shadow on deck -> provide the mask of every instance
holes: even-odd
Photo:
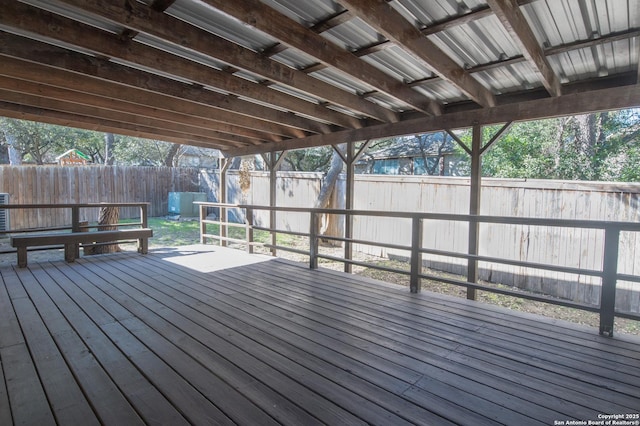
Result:
[[[25,269],[0,267],[3,284],[0,289],[0,424],[189,424],[299,425],[328,424],[490,424],[529,425],[571,420],[598,420],[605,414],[637,414],[640,410],[640,339],[628,336],[605,338],[590,328],[431,293],[410,294],[406,289],[332,271],[307,269],[304,265],[212,246],[191,246],[152,252],[146,256],[130,253],[84,258],[71,265],[60,262],[34,264]]]

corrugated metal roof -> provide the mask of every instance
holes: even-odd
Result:
[[[270,109],[326,123],[329,118],[338,131],[350,123],[353,117],[366,118],[372,122],[396,121],[398,112],[422,113],[439,110],[425,105],[433,99],[442,107],[462,102],[472,103],[466,94],[474,91],[449,76],[408,48],[389,41],[354,11],[346,11],[340,0],[262,0],[263,4],[304,27],[311,28],[341,15],[320,34],[326,41],[326,46],[318,46],[319,53],[302,45],[294,49],[295,40],[280,40],[270,33],[269,25],[261,26],[233,8],[235,3],[216,0],[176,0],[164,13],[206,32],[198,36],[205,41],[207,32],[258,54],[271,51],[255,62],[269,65],[269,72],[249,66],[246,61],[238,65],[216,56],[215,52],[176,40],[163,33],[152,35],[153,31],[127,31],[126,9],[122,11],[123,18],[90,8],[98,2],[86,0],[86,8],[80,0],[23,0],[28,4],[117,35],[124,41],[153,47],[180,58],[219,70],[225,70],[248,83],[236,86],[234,95]],[[548,52],[547,61],[562,84],[587,81],[607,76],[627,75],[638,69],[640,37],[629,31],[640,31],[640,0],[519,0],[525,4],[520,8],[540,46]],[[448,28],[426,36],[465,73],[480,84],[478,90],[488,89],[491,97],[544,88],[542,75],[533,63],[526,60],[522,47],[482,0],[392,0],[388,4],[416,29],[430,29],[444,22]],[[83,47],[83,42],[70,43],[53,32],[21,29],[20,24],[5,24],[0,20],[0,29],[91,56],[92,49]],[[116,56],[110,61],[201,87],[210,88],[206,81],[190,81],[179,73],[149,63],[135,64]],[[303,100],[295,110],[289,101],[278,102],[278,96],[251,96],[258,91],[264,95],[265,88]],[[142,0],[128,5],[134,9],[141,4],[152,5],[153,0]],[[328,114],[311,115],[325,106]],[[397,37],[402,38],[408,28],[400,28]],[[463,22],[453,23],[460,16],[471,17]],[[216,93],[230,93],[222,87],[216,87]],[[108,6],[115,8],[124,3],[114,2]],[[579,42],[600,41],[587,46]],[[476,104],[482,104],[480,96],[475,98]],[[611,35],[618,37],[612,41],[605,38]],[[310,33],[309,43],[317,41]],[[359,67],[372,71],[359,73]],[[411,91],[396,91],[399,86]],[[328,91],[328,84],[338,89]],[[251,2],[243,5],[250,11]],[[331,117],[332,113],[348,117]],[[345,50],[356,55],[344,55]],[[314,128],[301,123],[302,128]],[[268,110],[262,114],[271,117]]]

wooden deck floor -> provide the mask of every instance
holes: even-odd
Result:
[[[71,265],[60,262],[33,264],[22,270],[2,266],[0,294],[0,425],[18,424],[111,425],[150,424],[337,425],[360,424],[463,424],[554,425],[554,421],[597,420],[599,415],[640,412],[640,340],[629,337],[603,338],[594,330],[467,301],[429,294],[411,295],[407,290],[329,271],[312,271],[292,263],[210,246],[193,246],[142,255],[127,253],[82,259]]]

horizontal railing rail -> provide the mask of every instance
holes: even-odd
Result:
[[[245,244],[248,252],[252,252],[255,245],[308,255],[310,268],[317,268],[319,258],[406,275],[410,277],[410,288],[413,293],[421,290],[421,279],[428,279],[462,287],[564,306],[600,314],[600,333],[612,336],[615,316],[640,321],[640,315],[615,310],[615,296],[618,281],[640,282],[640,276],[618,273],[618,251],[621,232],[640,232],[640,222],[623,222],[472,215],[414,212],[305,208],[197,202],[200,207],[201,233],[201,243],[205,243],[208,238],[217,239],[221,245],[230,241]],[[524,225],[532,226],[600,230],[604,232],[604,244],[602,268],[598,270],[561,265],[532,262],[520,260],[449,251],[423,247],[423,221],[463,222],[470,225],[481,224]],[[429,254],[466,260],[470,262],[486,262],[556,272],[601,278],[600,306],[565,300],[544,295],[491,286],[472,281],[467,277],[467,281],[422,273],[422,254]],[[319,235],[319,215],[364,216],[404,219],[411,219],[411,244],[405,245],[337,236]],[[342,242],[350,249],[355,244],[365,245],[409,251],[409,270],[395,268],[354,260],[349,252],[343,258],[319,253],[319,239]],[[254,212],[260,210],[274,212],[303,213],[310,215],[308,232],[293,231],[254,225]],[[309,251],[253,241],[253,230],[300,236],[309,239]],[[229,226],[240,226],[245,228],[245,239],[231,239],[225,235]],[[238,209],[244,211],[245,222],[241,224],[228,222],[228,209]],[[208,208],[220,208],[220,214],[217,220],[206,219]],[[219,226],[217,235],[206,233],[206,224],[215,224]]]

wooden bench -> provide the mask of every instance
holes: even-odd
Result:
[[[79,244],[105,243],[136,239],[138,240],[138,252],[144,254],[148,253],[148,239],[154,235],[151,228],[138,228],[136,229],[129,229],[86,232],[64,233],[35,233],[16,235],[11,236],[11,245],[17,249],[17,257],[18,267],[23,268],[27,266],[27,247],[56,245],[63,244],[65,252],[65,260],[68,262],[74,262],[79,252]]]

